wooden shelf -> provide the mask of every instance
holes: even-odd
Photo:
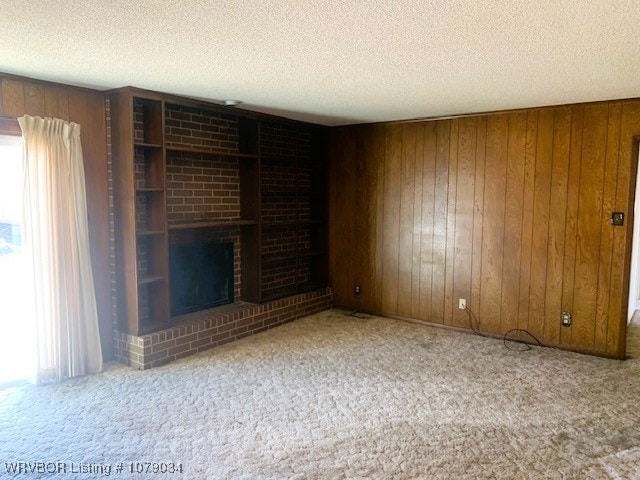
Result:
[[[259,155],[255,154],[251,154],[235,152],[223,151],[209,149],[205,149],[184,147],[169,146],[166,148],[167,152],[186,153],[200,154],[204,155],[229,157],[244,158],[257,159]]]
[[[181,222],[172,222],[168,225],[169,230],[196,229],[200,228],[223,227],[227,227],[249,225],[258,225],[258,220],[244,220],[240,219],[234,220],[215,220],[205,219],[203,220],[193,220]]]
[[[136,233],[137,236],[158,236],[166,234],[164,230],[141,230],[137,232]]]
[[[166,229],[166,172],[165,167],[163,102],[161,98],[138,97],[129,88],[108,93],[111,107],[114,198],[114,204],[122,206],[121,215],[115,215],[115,232],[118,249],[116,257],[116,268],[119,280],[117,284],[119,309],[117,330],[134,335],[160,328],[168,321],[168,237]],[[143,262],[147,268],[137,271],[136,266]]]
[[[297,256],[297,253],[293,251],[289,252],[282,252],[262,255],[262,265],[265,266],[279,263],[284,262],[290,260],[295,260]]]
[[[294,226],[298,224],[299,223],[305,223],[294,220],[284,220],[282,221],[263,221],[261,225],[265,228],[273,227],[288,226]]]
[[[319,283],[309,282],[309,283],[290,285],[266,290],[262,292],[262,300],[266,302],[289,296],[321,289],[327,286]]]
[[[265,228],[274,227],[284,226],[305,225],[303,226],[310,225],[321,225],[327,222],[323,220],[312,220],[307,219],[303,220],[274,220],[264,221],[260,224]]]
[[[136,193],[161,193],[165,191],[164,188],[163,188],[143,187],[141,188],[136,188]]]
[[[146,275],[138,278],[138,285],[145,285],[153,283],[160,282],[165,280],[165,277],[161,275]]]
[[[266,266],[268,265],[275,264],[298,258],[305,258],[317,256],[321,256],[327,253],[323,251],[290,251],[288,252],[281,252],[273,254],[266,254],[262,256],[262,264]]]
[[[134,142],[134,147],[149,148],[155,148],[162,149],[162,144],[151,143],[143,142]]]

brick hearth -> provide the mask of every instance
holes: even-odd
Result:
[[[259,305],[246,302],[240,302],[173,318],[175,324],[171,327],[161,331],[141,336],[136,336],[114,331],[116,360],[138,369],[146,369],[162,365],[174,360],[188,356],[283,324],[305,316],[331,308],[333,301],[333,293],[329,287],[319,290],[301,294],[265,303]]]

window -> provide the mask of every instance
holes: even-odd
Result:
[[[23,165],[22,138],[15,136],[0,135],[0,384],[27,378],[30,372],[29,368],[32,356],[33,300],[27,259],[23,248],[22,233]]]

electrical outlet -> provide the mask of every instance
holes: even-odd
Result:
[[[570,312],[564,311],[563,311],[561,315],[561,325],[565,327],[570,327],[572,322],[572,316]]]
[[[458,308],[461,310],[465,310],[466,308],[466,299],[460,298]]]
[[[361,288],[360,284],[355,284],[354,289],[354,293],[356,294],[360,294],[361,292]]]

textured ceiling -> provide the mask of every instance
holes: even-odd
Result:
[[[585,101],[640,96],[640,0],[541,0],[537,1],[463,0],[316,0],[172,1],[156,0],[3,0],[0,4],[0,71],[103,89],[128,85],[212,100],[243,99],[243,107],[331,125],[416,118]]]

